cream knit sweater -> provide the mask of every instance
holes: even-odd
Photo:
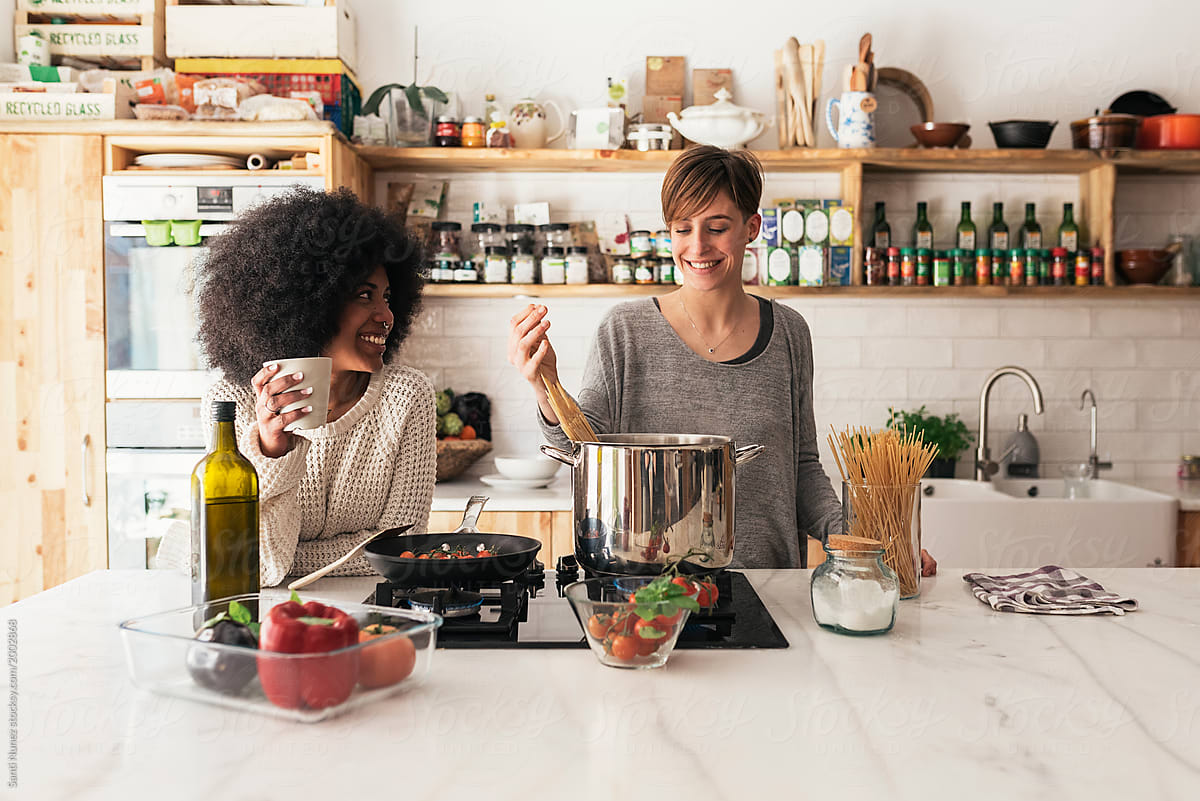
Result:
[[[292,451],[277,459],[262,455],[254,409],[253,389],[220,380],[206,392],[202,402],[203,419],[210,420],[213,401],[235,400],[239,449],[255,466],[260,480],[260,579],[263,587],[277,585],[288,575],[304,575],[336,560],[375,532],[407,523],[415,524],[410,534],[426,532],[436,472],[435,402],[433,385],[425,375],[410,367],[393,364],[372,375],[365,393],[354,407],[335,421],[315,429],[298,431]],[[361,553],[330,575],[369,575],[375,572]]]

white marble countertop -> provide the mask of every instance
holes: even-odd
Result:
[[[501,512],[532,511],[572,511],[570,470],[562,468],[546,488],[532,489],[514,489],[489,486],[485,484],[476,476],[468,476],[450,481],[435,484],[431,511],[453,511],[461,513],[465,510],[468,499],[474,495],[485,495],[490,497],[484,511]]]
[[[1173,478],[1152,479],[1144,478],[1142,479],[1126,479],[1119,482],[1151,491],[1162,493],[1177,498],[1182,511],[1200,511],[1200,480],[1194,480],[1186,481]]]
[[[9,660],[18,663],[17,798],[140,798],[153,790],[173,799],[395,797],[414,799],[642,798],[653,795],[713,799],[808,797],[848,799],[958,799],[973,793],[1006,798],[1193,799],[1200,782],[1200,570],[1114,569],[1091,574],[1112,590],[1138,598],[1143,610],[1120,617],[1052,617],[993,612],[972,597],[957,570],[925,582],[921,599],[902,603],[896,629],[884,637],[851,638],[820,630],[811,617],[807,571],[748,571],[792,647],[782,651],[678,651],[663,670],[638,672],[604,668],[588,650],[439,650],[427,685],[322,723],[305,725],[155,695],[134,687],[126,672],[117,621],[187,603],[186,578],[169,572],[95,572],[6,608]],[[371,591],[374,579],[327,579],[311,588],[313,596],[359,601]]]

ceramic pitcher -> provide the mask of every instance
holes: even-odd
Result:
[[[522,98],[512,108],[510,112],[509,126],[514,147],[530,149],[542,148],[562,137],[565,132],[565,118],[558,106],[551,101],[540,102],[531,98]],[[546,107],[553,108],[558,118],[557,132],[552,135],[548,134]]]
[[[876,98],[872,93],[864,91],[848,91],[843,93],[840,99],[830,98],[826,111],[826,121],[828,129],[840,148],[871,148],[875,146],[874,112],[877,106]],[[836,107],[838,114],[838,120],[835,127],[833,116]]]

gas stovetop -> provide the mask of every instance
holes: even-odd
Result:
[[[582,574],[542,569],[537,562],[528,572],[508,581],[467,583],[456,587],[413,587],[382,580],[366,602],[386,606],[430,609],[445,617],[438,634],[438,646],[446,648],[581,648],[588,647],[579,623],[563,589]],[[716,608],[691,615],[675,648],[787,648],[789,644],[743,573],[724,571],[716,577],[720,597]]]

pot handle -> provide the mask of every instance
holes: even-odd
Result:
[[[470,498],[467,505],[462,522],[452,533],[480,533],[477,527],[478,519],[484,506],[489,499],[489,496],[476,495]]]
[[[766,446],[762,445],[749,445],[734,449],[733,459],[735,466],[748,462],[758,457],[764,451]]]
[[[540,451],[547,456],[573,468],[577,466],[576,458],[573,454],[553,446],[546,444],[540,445]]]

